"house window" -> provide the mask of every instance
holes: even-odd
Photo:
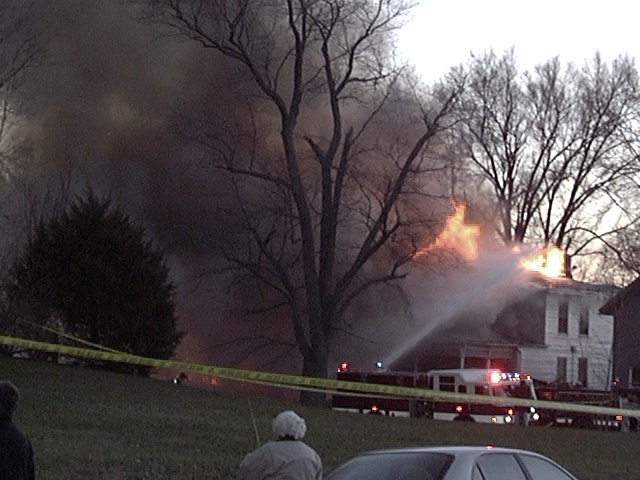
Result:
[[[630,366],[629,379],[629,386],[632,387],[640,387],[640,366],[632,366],[631,368]]]
[[[588,359],[584,357],[580,357],[578,360],[578,381],[582,387],[588,387]]]
[[[558,333],[568,333],[568,305],[569,307],[568,301],[565,297],[559,300],[558,317]]]
[[[581,313],[580,311],[579,326],[579,334],[582,336],[588,336],[589,334],[589,310],[586,308],[582,308]]]
[[[557,357],[557,371],[556,380],[559,382],[566,382],[567,380],[567,358],[565,357]]]
[[[439,379],[439,390],[444,391],[449,391],[454,392],[455,390],[455,377],[453,376],[441,376]]]

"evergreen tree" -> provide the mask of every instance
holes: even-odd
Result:
[[[101,200],[90,192],[83,198],[78,197],[68,210],[58,216],[39,224],[24,253],[14,265],[7,291],[7,298],[11,311],[38,324],[47,326],[98,344],[138,355],[161,358],[171,358],[182,335],[177,329],[173,297],[175,286],[169,281],[163,253],[147,239],[142,228],[134,226],[128,217],[112,206],[109,200]],[[147,374],[149,369],[128,365],[106,365],[102,362],[90,361],[92,365],[122,371],[142,371]]]

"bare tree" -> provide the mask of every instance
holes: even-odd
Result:
[[[20,133],[20,125],[24,100],[22,93],[28,70],[39,65],[42,58],[38,35],[32,17],[33,5],[30,1],[14,0],[0,0],[0,194],[3,208],[0,212],[0,221],[4,222],[6,235],[3,235],[0,257],[0,275],[4,274],[4,270],[17,250],[17,244],[25,239],[26,225],[18,224],[17,216],[21,216],[14,211],[18,196],[25,192],[14,182],[20,175],[20,162],[26,155],[26,142]]]
[[[235,243],[224,250],[229,265],[243,270],[264,295],[263,311],[284,308],[302,360],[303,375],[326,377],[330,344],[351,301],[370,287],[403,278],[402,267],[418,246],[418,227],[423,228],[426,215],[417,208],[426,191],[417,178],[438,171],[426,154],[428,146],[445,126],[446,118],[457,97],[460,85],[449,85],[435,91],[428,108],[415,103],[416,97],[403,93],[403,69],[393,64],[392,35],[411,6],[407,0],[335,0],[241,1],[153,0],[146,2],[146,19],[171,27],[174,33],[191,39],[240,66],[256,88],[258,100],[252,96],[244,126],[228,117],[218,123],[217,137],[207,136],[216,166],[229,173],[237,199]],[[243,149],[238,138],[243,130],[262,148]],[[303,391],[303,403],[324,402],[324,396]],[[275,124],[264,119],[263,110],[274,113]],[[229,134],[223,142],[220,134],[226,130]]]
[[[629,183],[637,171],[637,143],[640,102],[637,71],[631,59],[622,56],[607,67],[598,54],[580,70],[570,64],[564,69],[557,58],[535,68],[533,73],[520,74],[513,49],[499,58],[493,52],[471,59],[468,65],[454,71],[452,76],[461,75],[468,79],[468,87],[456,111],[459,127],[455,131],[455,142],[459,157],[470,160],[469,170],[480,177],[492,193],[493,201],[497,205],[498,235],[505,244],[521,243],[527,239],[573,249],[577,253],[604,231],[599,226],[605,211],[623,201],[621,191],[628,191]]]
[[[604,248],[593,249],[590,253],[591,257],[596,258],[593,264],[597,266],[599,274],[603,276],[606,281],[612,284],[623,286],[627,285],[640,276],[640,219],[636,218],[635,222],[629,223],[625,220],[623,227],[614,229],[604,238],[598,238],[604,244]]]
[[[19,114],[18,108],[20,104],[19,90],[22,84],[26,70],[34,66],[39,62],[40,52],[37,42],[35,31],[30,23],[31,6],[29,2],[10,0],[0,0],[0,158],[5,175],[10,169],[9,160],[14,157],[17,148],[12,127],[16,124],[16,119]]]

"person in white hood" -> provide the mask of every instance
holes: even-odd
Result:
[[[247,455],[240,464],[240,473],[245,480],[263,480],[267,479],[288,480],[322,480],[323,470],[322,461],[317,452],[302,441],[307,429],[305,420],[292,411],[283,411],[274,418],[273,425],[273,432],[277,439],[263,445]]]

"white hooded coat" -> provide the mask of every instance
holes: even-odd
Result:
[[[264,480],[268,479],[289,480],[320,480],[322,476],[322,462],[317,452],[300,440],[280,440],[269,442],[247,455],[240,465],[240,471],[244,480]]]
[[[306,432],[306,422],[293,411],[283,411],[273,420],[273,431],[278,440],[266,443],[246,456],[240,464],[240,472],[244,480],[265,480],[269,479],[286,480],[321,480],[323,473],[322,463],[320,457],[316,451],[301,441]]]

